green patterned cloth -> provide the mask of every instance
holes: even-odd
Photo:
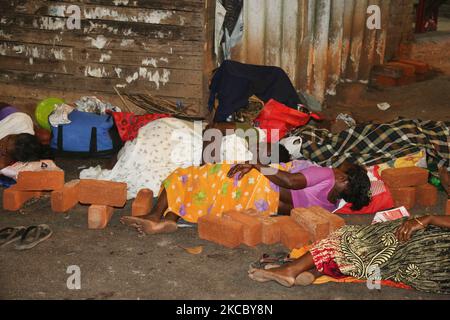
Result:
[[[403,283],[421,291],[443,294],[450,294],[450,230],[432,226],[415,233],[410,241],[406,243],[400,243],[395,236],[395,232],[405,220],[396,221],[367,226],[345,226],[332,235],[326,242],[335,245],[335,259],[341,272],[345,275],[361,279],[374,279],[374,270],[378,267],[382,280],[388,280]]]

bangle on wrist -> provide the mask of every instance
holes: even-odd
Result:
[[[425,229],[426,227],[418,218],[414,218],[415,221],[419,224]]]

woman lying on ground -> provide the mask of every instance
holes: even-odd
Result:
[[[247,141],[236,134],[227,134],[226,130],[240,127],[235,124],[220,125],[206,127],[206,123],[189,121],[173,118],[164,118],[153,121],[140,129],[138,137],[132,141],[128,141],[119,153],[115,164],[111,170],[103,170],[99,167],[83,170],[80,174],[80,178],[87,179],[107,180],[127,183],[128,189],[128,199],[133,199],[141,189],[147,188],[152,190],[154,194],[158,193],[165,178],[178,168],[184,168],[192,166],[200,166],[203,162],[202,152],[209,144],[203,142],[203,135],[206,129],[212,128],[216,129],[224,135],[219,148],[221,152],[218,162],[244,162],[252,159],[253,155],[249,150]],[[286,149],[279,145],[281,160],[289,161],[290,157]],[[258,131],[260,141],[264,139],[264,132]],[[241,127],[246,130],[249,127]]]
[[[276,268],[266,270],[250,268],[249,273],[250,278],[259,282],[275,281],[284,286],[289,287],[296,285],[308,285],[313,283],[318,273],[336,278],[354,277],[363,280],[389,280],[406,284],[418,290],[442,294],[450,294],[450,216],[427,216],[410,220],[404,219],[367,226],[345,226],[331,235],[326,239],[313,245],[307,254],[296,260]]]
[[[7,167],[17,161],[27,162],[30,161],[36,161],[49,158],[50,154],[50,150],[42,145],[34,134],[33,122],[30,116],[24,113],[20,112],[15,108],[3,103],[0,103],[0,169]]]
[[[354,165],[346,170],[317,167],[306,161],[296,161],[283,165],[277,165],[277,170],[269,166],[245,164],[232,166],[228,164],[210,164],[200,167],[181,168],[172,173],[164,182],[156,205],[149,215],[141,218],[131,217],[125,217],[121,219],[122,223],[135,227],[142,233],[150,234],[172,232],[178,228],[176,222],[180,217],[191,223],[197,223],[199,218],[207,214],[219,215],[230,210],[243,210],[254,208],[262,215],[270,215],[276,213],[289,215],[293,208],[303,207],[320,206],[330,211],[334,211],[340,199],[344,199],[348,202],[352,203],[355,210],[359,210],[370,202],[370,181],[364,168]]]

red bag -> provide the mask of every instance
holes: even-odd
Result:
[[[306,125],[312,118],[316,120],[321,120],[320,116],[313,113],[309,114],[290,108],[283,104],[273,99],[272,99],[267,102],[259,115],[254,121],[256,126],[267,131],[267,140],[269,143],[276,142],[283,138],[291,130],[298,127]],[[275,136],[273,140],[271,134],[272,130],[279,130],[279,135],[278,140]]]
[[[134,113],[120,112],[114,112],[112,114],[121,139],[124,142],[133,140],[137,137],[139,129],[149,123],[155,120],[163,118],[170,117],[170,115],[166,114],[157,114],[135,115]]]

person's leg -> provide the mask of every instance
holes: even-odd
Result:
[[[250,278],[256,281],[260,282],[275,281],[284,286],[291,287],[296,284],[303,285],[311,284],[314,280],[317,273],[313,259],[311,254],[308,251],[308,253],[296,260],[280,267],[267,270],[255,269],[250,269],[249,274]]]
[[[164,214],[168,209],[168,205],[167,194],[165,189],[163,189],[159,197],[156,205],[152,209],[149,215],[144,216],[140,217],[131,217],[129,216],[121,218],[121,222],[126,225],[134,227],[141,233],[147,234],[168,233],[174,232],[177,230],[177,226],[176,222],[179,217],[174,213],[169,212],[166,216],[167,219],[161,220]]]

